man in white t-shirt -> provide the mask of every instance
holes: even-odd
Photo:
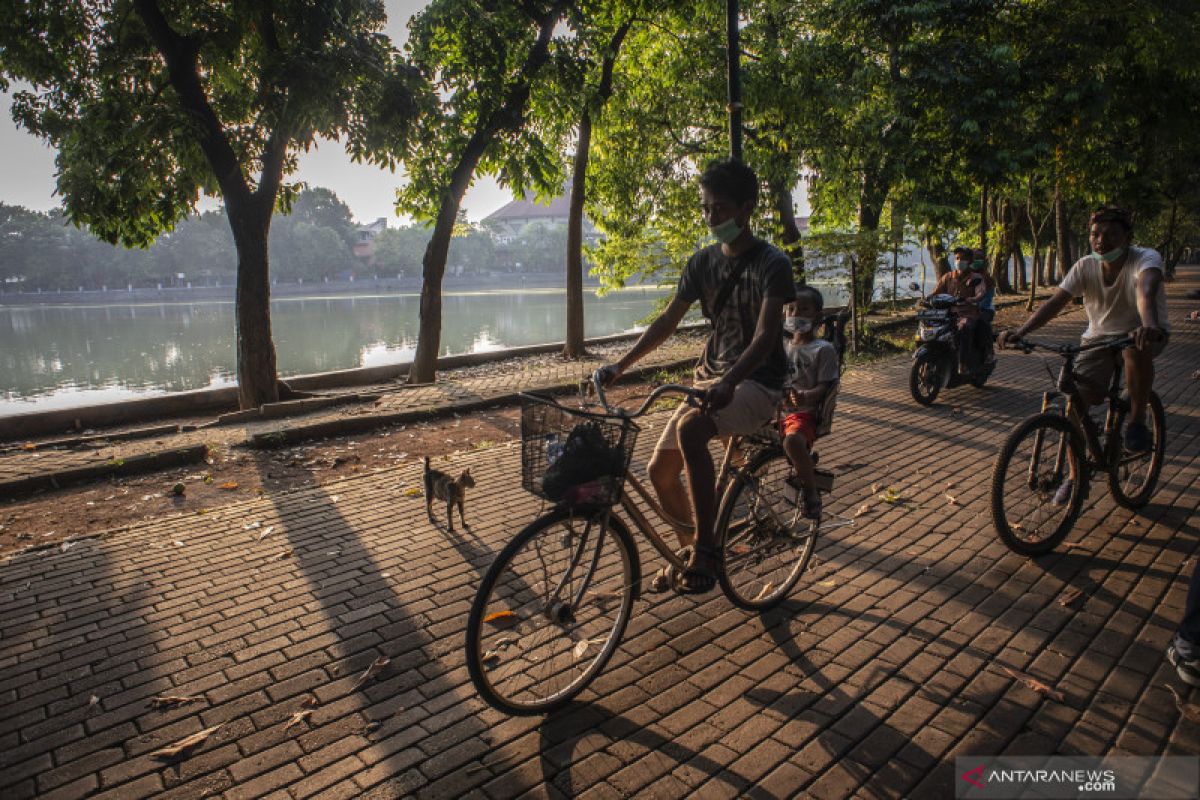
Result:
[[[1152,445],[1150,432],[1145,423],[1145,413],[1154,376],[1153,358],[1159,355],[1167,342],[1169,327],[1163,279],[1163,260],[1154,249],[1132,246],[1132,216],[1124,209],[1108,206],[1093,212],[1089,222],[1089,242],[1094,252],[1078,260],[1049,299],[1019,328],[1001,334],[999,344],[1003,347],[1041,327],[1060,312],[1073,298],[1082,296],[1089,325],[1082,338],[1083,344],[1133,337],[1136,346],[1119,351],[1107,347],[1082,352],[1077,358],[1075,373],[1081,396],[1092,405],[1103,402],[1118,358],[1123,358],[1130,401],[1130,422],[1125,431],[1125,447],[1132,452],[1143,452]]]

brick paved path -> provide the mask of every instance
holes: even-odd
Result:
[[[736,610],[718,593],[701,599],[655,597],[638,605],[624,643],[604,674],[566,711],[545,719],[508,719],[476,699],[462,662],[463,626],[474,587],[493,554],[538,507],[517,488],[517,449],[504,447],[462,456],[480,481],[467,500],[471,530],[451,535],[425,521],[423,501],[404,492],[420,481],[416,469],[402,468],[243,503],[212,513],[151,524],[60,550],[25,553],[0,563],[0,797],[427,797],[702,796],[951,797],[954,754],[1200,753],[1199,726],[1182,720],[1165,685],[1184,688],[1161,657],[1182,608],[1198,542],[1200,382],[1188,377],[1200,361],[1200,328],[1182,321],[1189,275],[1172,289],[1176,333],[1158,368],[1171,438],[1156,500],[1139,515],[1117,508],[1098,484],[1067,548],[1033,562],[1009,553],[992,534],[985,498],[994,449],[1016,420],[1034,411],[1047,381],[1040,357],[1005,353],[988,390],[951,389],[934,409],[918,408],[907,395],[907,359],[899,358],[846,376],[833,436],[822,443],[823,462],[841,475],[830,511],[849,515],[890,486],[910,502],[892,507],[882,502],[820,543],[814,570],[787,604],[760,617]],[[176,764],[157,761],[150,751],[219,724],[205,743]],[[1064,692],[1065,703],[1048,700],[1002,672],[1002,665],[1030,673]],[[149,698],[167,693],[201,698],[172,710],[149,709]],[[381,654],[392,660],[375,680],[356,690],[357,677]],[[1068,337],[1082,326],[1078,313],[1051,325],[1050,333]],[[1058,601],[1071,586],[1086,596],[1068,607]],[[643,456],[655,439],[651,429],[640,439]],[[289,728],[294,713],[313,713]]]

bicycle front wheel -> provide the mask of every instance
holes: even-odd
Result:
[[[1149,403],[1148,426],[1152,437],[1150,450],[1139,453],[1132,453],[1124,450],[1122,444],[1126,427],[1130,420],[1128,406],[1124,404],[1118,415],[1110,449],[1111,468],[1108,477],[1109,488],[1116,502],[1127,509],[1136,510],[1145,506],[1155,490],[1164,459],[1166,427],[1164,409],[1157,394],[1150,392]]]
[[[498,710],[515,715],[543,714],[568,703],[600,673],[619,644],[630,616],[634,598],[636,551],[625,524],[605,509],[573,509],[559,508],[534,521],[503,549],[483,578],[469,615],[466,636],[466,663],[473,682],[483,699]]]
[[[804,518],[797,490],[786,483],[792,473],[789,461],[780,449],[772,448],[756,457],[729,485],[721,502],[717,523],[718,536],[724,563],[718,574],[723,591],[735,605],[748,610],[763,610],[776,605],[786,597],[800,579],[812,555],[819,530],[819,522]]]
[[[1081,511],[1087,477],[1083,446],[1075,429],[1064,417],[1044,412],[1027,419],[1012,432],[999,452],[993,469],[991,505],[994,525],[1002,541],[1012,550],[1023,555],[1036,555],[1049,552],[1067,535]],[[1075,476],[1073,483],[1067,485],[1071,475]]]

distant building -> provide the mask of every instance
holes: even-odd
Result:
[[[541,205],[530,199],[528,195],[523,199],[511,201],[482,220],[483,227],[491,232],[497,244],[507,244],[513,241],[527,224],[538,222],[548,225],[567,225],[569,217],[569,197],[572,183],[568,182],[564,188],[563,194],[551,200],[548,205]],[[585,214],[582,223],[584,241],[593,242],[600,234]]]
[[[361,260],[365,261],[367,265],[372,265],[374,261],[375,247],[375,238],[388,227],[386,218],[377,218],[374,222],[367,225],[361,226],[357,229],[357,240],[353,249],[354,255]]]

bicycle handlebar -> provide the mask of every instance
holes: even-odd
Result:
[[[591,375],[591,383],[599,402],[607,413],[623,418],[630,419],[642,416],[657,399],[664,394],[673,393],[683,394],[689,403],[700,403],[704,397],[704,391],[677,384],[665,384],[653,390],[637,411],[631,412],[618,406],[610,405],[606,399],[603,386],[604,370],[599,368]]]
[[[1064,357],[1081,353],[1087,351],[1106,347],[1116,349],[1125,349],[1135,345],[1135,340],[1131,335],[1118,340],[1096,342],[1084,345],[1066,344],[1060,345],[1042,341],[1031,340],[1027,338],[1014,339],[1010,342],[1025,353],[1031,353],[1036,349],[1042,349]]]

